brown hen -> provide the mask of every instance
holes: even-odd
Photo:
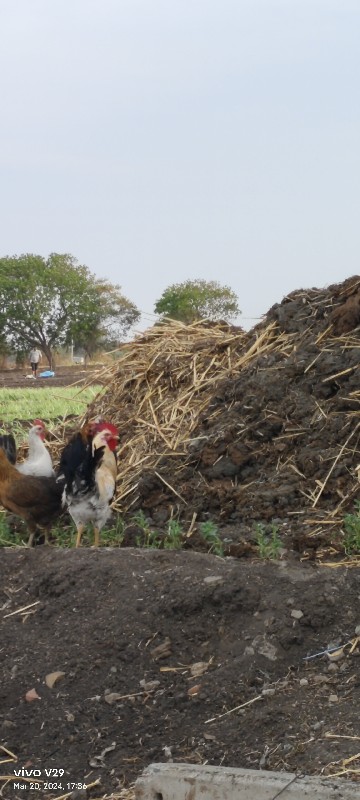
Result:
[[[8,460],[4,450],[0,447],[0,502],[5,509],[24,520],[29,530],[28,546],[32,546],[36,533],[40,530],[45,531],[45,540],[47,544],[49,530],[55,520],[62,512],[62,505],[61,501],[64,485],[53,477],[39,477],[28,475],[22,475]]]

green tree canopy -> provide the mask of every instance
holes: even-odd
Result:
[[[235,318],[241,313],[238,304],[238,300],[234,291],[229,286],[222,286],[216,281],[207,281],[200,279],[188,280],[182,283],[170,285],[155,304],[155,312],[166,318],[170,318],[181,321],[187,324],[201,319],[216,320],[222,319],[227,320]]]
[[[34,254],[0,258],[0,328],[15,349],[27,350],[35,345],[45,354],[50,365],[54,366],[54,351],[60,346],[74,341],[77,345],[82,346],[89,356],[106,339],[120,339],[140,315],[135,305],[121,294],[120,287],[95,277],[86,266],[80,265],[72,255],[52,253],[47,259]]]

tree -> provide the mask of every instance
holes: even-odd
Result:
[[[120,287],[112,285],[108,281],[101,279],[96,279],[93,286],[95,301],[87,320],[78,320],[70,326],[67,338],[69,344],[71,340],[77,348],[83,348],[87,357],[91,358],[98,349],[116,349],[124,335],[139,317],[140,313],[131,302],[120,293]]]
[[[236,317],[241,313],[238,304],[237,296],[229,286],[222,286],[216,281],[207,281],[199,279],[196,280],[188,280],[182,283],[170,285],[155,304],[155,312],[166,318],[171,318],[188,324],[200,319],[217,320],[223,319],[228,320]]]
[[[6,359],[9,354],[10,354],[11,350],[7,341],[6,337],[4,333],[0,332],[0,366],[2,369],[5,365]]]
[[[15,349],[27,350],[35,345],[45,354],[50,366],[54,367],[54,351],[60,346],[75,340],[81,344],[87,352],[92,352],[94,345],[102,340],[105,330],[115,326],[118,335],[124,335],[140,315],[135,305],[121,294],[120,287],[95,277],[86,266],[80,265],[72,255],[52,253],[47,259],[34,254],[0,258],[0,328]]]

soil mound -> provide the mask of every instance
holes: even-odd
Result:
[[[183,326],[179,323],[157,326],[124,349],[122,358],[109,375],[108,391],[92,410],[110,417],[120,426],[122,444],[116,509],[126,512],[142,509],[155,524],[162,524],[174,514],[185,521],[210,519],[222,525],[252,526],[254,522],[290,521],[298,539],[304,532],[315,536],[338,528],[346,511],[353,508],[358,491],[356,468],[359,462],[359,416],[360,278],[356,276],[326,289],[299,290],[290,294],[270,309],[263,322],[248,333],[225,324]]]

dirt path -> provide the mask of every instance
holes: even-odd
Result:
[[[341,771],[341,760],[359,753],[358,702],[360,698],[358,664],[360,649],[354,637],[359,621],[360,577],[355,569],[317,567],[288,560],[277,563],[219,558],[196,552],[175,552],[126,548],[94,551],[39,547],[35,549],[2,549],[0,565],[1,646],[0,651],[0,714],[1,744],[19,759],[1,768],[7,775],[24,766],[40,770],[43,780],[45,769],[65,769],[61,784],[65,793],[68,782],[91,782],[100,777],[102,793],[116,790],[132,781],[148,763],[169,759],[184,762],[287,770],[318,774]],[[348,643],[342,659],[331,661],[328,654],[305,660],[328,647]],[[56,672],[64,673],[50,689],[46,684],[46,675]],[[32,798],[63,794],[59,791],[32,793]],[[38,697],[25,699],[28,691],[35,690]],[[14,797],[8,786],[2,796]],[[359,758],[347,768],[359,768]]]
[[[31,375],[31,370],[26,368],[21,370],[17,369],[11,370],[0,370],[0,388],[32,388],[36,389],[53,386],[55,387],[72,385],[79,382],[88,382],[89,378],[93,378],[95,384],[97,381],[97,375],[102,366],[92,366],[85,369],[83,366],[76,365],[72,366],[62,366],[56,369],[54,378],[38,378],[34,380]],[[47,368],[48,367],[44,367],[44,372]]]

